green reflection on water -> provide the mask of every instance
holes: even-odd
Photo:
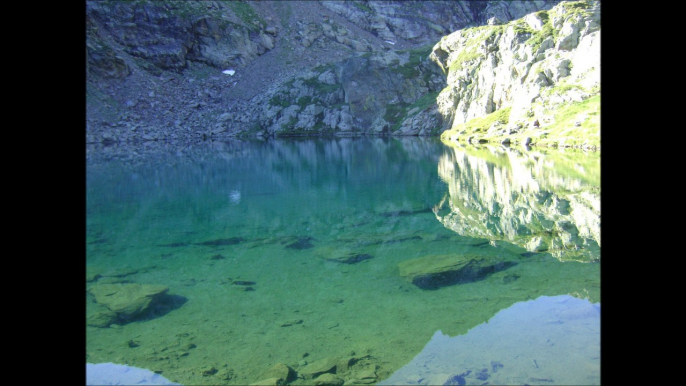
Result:
[[[600,260],[600,169],[599,154],[576,151],[525,151],[520,148],[498,147],[478,147],[454,145],[441,158],[438,169],[440,177],[449,185],[449,191],[436,208],[437,217],[446,227],[466,236],[486,238],[493,242],[504,241],[520,246],[531,252],[546,252],[563,261],[591,262]]]
[[[87,288],[105,283],[136,283],[168,286],[168,295],[185,300],[143,320],[117,323],[106,328],[87,326],[87,363],[115,362],[158,371],[168,379],[185,384],[247,384],[259,381],[262,373],[278,362],[299,370],[320,359],[355,357],[359,362],[336,375],[350,380],[372,368],[378,382],[411,360],[438,330],[450,336],[460,335],[518,301],[563,294],[599,301],[599,264],[562,263],[550,253],[531,254],[514,240],[503,239],[492,246],[493,236],[455,232],[438,221],[432,210],[447,194],[452,198],[454,182],[443,174],[455,153],[435,139],[352,139],[348,138],[215,143],[183,146],[164,144],[140,149],[89,148],[87,170]],[[474,281],[427,291],[410,284],[398,275],[398,264],[409,259],[446,254],[509,255],[517,264]],[[87,318],[107,310],[87,293]],[[366,256],[350,259],[349,264],[330,257],[352,256]],[[461,184],[485,184],[476,180],[459,180]],[[312,382],[296,378],[291,384],[306,384]],[[250,291],[238,282],[250,282]]]

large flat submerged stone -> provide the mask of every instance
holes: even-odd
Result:
[[[399,263],[399,275],[421,289],[435,289],[446,286],[480,280],[496,272],[504,270],[518,263],[494,256],[485,256],[470,254],[446,254],[442,255],[429,255]]]

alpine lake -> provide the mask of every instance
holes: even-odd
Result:
[[[134,145],[86,145],[86,362],[123,364],[149,370],[175,383],[186,385],[315,384],[457,385],[600,384],[600,153],[578,150],[448,144],[435,137],[361,137],[210,141],[187,144],[150,142]]]

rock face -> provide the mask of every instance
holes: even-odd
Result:
[[[329,1],[202,2],[141,0],[136,2],[86,1],[87,103],[87,142],[124,142],[187,139],[226,138],[234,136],[343,135],[437,135],[446,127],[446,116],[435,98],[447,84],[439,64],[428,60],[432,45],[450,31],[486,24],[490,18],[504,23],[532,12],[548,9],[559,2],[542,0],[527,2],[424,1],[420,2],[392,1],[347,2]],[[569,38],[559,42],[560,50],[572,49],[585,32],[570,27]]]
[[[87,6],[87,25],[91,26],[90,42],[105,44],[99,37],[99,28],[104,29],[124,52],[162,70],[180,71],[187,68],[187,61],[201,62],[216,67],[238,66],[249,62],[273,47],[273,43],[265,31],[265,22],[252,12],[248,4],[223,4],[219,2],[206,2],[202,4],[178,1],[148,2],[129,3],[112,1],[88,1]],[[102,68],[89,54],[89,64],[96,68]],[[156,73],[160,71],[145,66],[143,67]],[[87,52],[93,51],[87,44]]]
[[[437,99],[439,110],[444,119],[444,129],[451,129],[450,138],[474,142],[485,137],[505,137],[519,133],[530,127],[538,132],[537,136],[543,135],[545,126],[550,126],[555,120],[553,112],[564,104],[579,103],[600,94],[600,5],[598,1],[562,2],[548,11],[542,10],[505,24],[498,24],[460,30],[444,37],[434,47],[430,57],[447,74],[447,87],[440,92]],[[498,114],[491,126],[472,131],[467,124],[472,119]],[[599,132],[594,143],[599,146]]]
[[[168,292],[168,287],[160,285],[139,284],[133,283],[125,284],[103,284],[93,285],[89,290],[95,297],[96,302],[105,306],[118,317],[126,320],[132,319],[139,315],[148,309],[154,301],[163,295]]]
[[[501,258],[490,256],[448,254],[450,255],[430,255],[401,262],[399,266],[399,275],[418,287],[425,289],[436,289],[445,286],[478,280],[482,279],[488,275],[509,268],[517,263],[513,261],[506,261]]]

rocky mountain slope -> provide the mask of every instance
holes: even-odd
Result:
[[[437,135],[450,128],[453,139],[468,132],[457,125],[510,108],[514,118],[495,126],[513,130],[534,118],[550,124],[555,118],[542,95],[569,78],[580,79],[581,57],[600,56],[590,36],[599,37],[599,5],[593,2],[521,1],[161,1],[140,0],[127,2],[109,1],[86,1],[87,101],[86,142],[129,142],[155,140],[221,139],[236,136],[337,135]],[[580,91],[556,90],[553,98],[558,105],[599,95],[598,82],[587,81]],[[514,104],[524,92],[541,103],[532,113]],[[591,59],[585,68],[600,69]],[[538,86],[514,86],[524,81]],[[542,79],[535,83],[529,72]],[[586,54],[573,55],[584,48]]]

